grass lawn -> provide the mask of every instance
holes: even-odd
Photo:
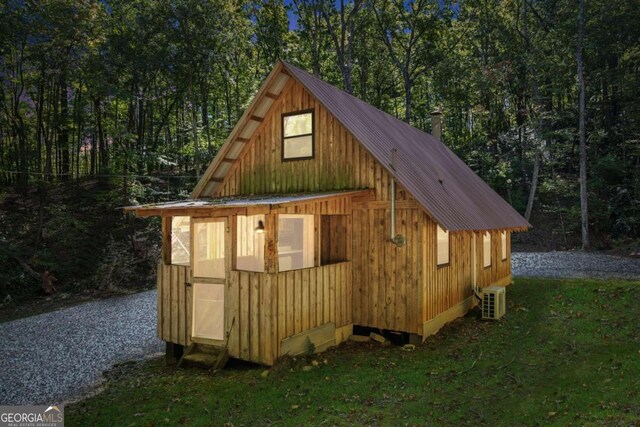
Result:
[[[391,425],[640,425],[640,282],[520,279],[507,290],[508,310],[506,317],[499,321],[479,321],[474,313],[453,322],[413,351],[372,343],[346,343],[325,353],[307,358],[285,359],[266,373],[264,367],[235,364],[218,373],[164,367],[162,359],[122,365],[107,374],[106,388],[101,394],[65,407],[67,425],[137,425],[141,426],[166,425]]]

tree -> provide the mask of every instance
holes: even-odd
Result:
[[[588,209],[587,178],[587,167],[586,116],[586,92],[584,79],[583,60],[584,26],[585,26],[585,0],[579,0],[578,32],[576,54],[577,70],[577,74],[579,89],[579,148],[580,163],[579,170],[580,196],[581,227],[582,245],[583,249],[589,249],[590,245],[589,240]]]

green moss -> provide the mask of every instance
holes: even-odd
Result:
[[[640,284],[631,282],[522,279],[508,289],[508,313],[500,322],[479,321],[473,313],[452,323],[412,351],[370,343],[347,343],[320,355],[281,362],[264,378],[264,368],[236,364],[214,375],[206,371],[165,368],[160,359],[119,368],[110,374],[111,379],[103,393],[66,408],[68,425],[248,425],[367,425],[371,424],[396,425],[631,425],[640,418],[640,308]]]

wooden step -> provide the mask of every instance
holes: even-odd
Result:
[[[199,344],[190,344],[185,351],[178,365],[180,367],[195,367],[203,369],[222,369],[228,360],[228,352],[226,348],[209,345]]]

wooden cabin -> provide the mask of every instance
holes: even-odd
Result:
[[[527,230],[529,224],[439,140],[379,110],[286,62],[278,62],[198,183],[189,200],[128,208],[141,216],[162,216],[163,256],[158,268],[158,334],[172,354],[191,343],[225,349],[230,357],[270,365],[280,356],[319,351],[348,339],[355,325],[409,334],[423,340],[453,318],[464,315],[474,304],[473,289],[511,282],[510,253],[511,232]]]

